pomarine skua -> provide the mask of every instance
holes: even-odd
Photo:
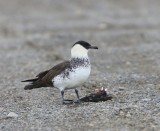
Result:
[[[62,97],[62,103],[65,104],[64,93],[65,90],[71,89],[75,89],[75,92],[79,102],[79,96],[78,92],[77,87],[83,84],[88,78],[90,74],[91,70],[91,66],[90,61],[88,55],[88,50],[91,49],[98,49],[98,47],[96,46],[91,46],[88,42],[82,41],[78,41],[72,46],[71,51],[71,58],[67,61],[65,61],[59,64],[48,70],[42,72],[37,75],[36,78],[22,81],[23,82],[31,82],[23,88],[26,90],[30,90],[35,88],[46,87],[55,87],[59,89],[61,93]]]

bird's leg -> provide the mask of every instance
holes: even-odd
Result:
[[[80,101],[78,91],[79,90],[75,89],[75,92],[77,96],[78,100],[79,103]]]
[[[61,91],[62,99],[62,104],[72,104],[73,102],[73,100],[64,99],[64,90]]]
[[[64,91],[62,89],[61,93],[62,99],[62,104],[64,104]]]

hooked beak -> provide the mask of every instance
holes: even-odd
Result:
[[[98,47],[96,46],[90,46],[89,49],[98,49]]]

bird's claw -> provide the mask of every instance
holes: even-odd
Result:
[[[73,104],[74,101],[72,100],[66,99],[62,101],[62,104]]]

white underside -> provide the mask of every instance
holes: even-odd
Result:
[[[61,91],[64,90],[76,88],[84,83],[88,78],[90,74],[91,69],[89,65],[88,67],[79,67],[75,69],[72,70],[74,71],[70,71],[68,77],[63,78],[63,75],[59,75],[52,79],[52,81],[54,85],[54,87],[55,87],[61,90]]]

